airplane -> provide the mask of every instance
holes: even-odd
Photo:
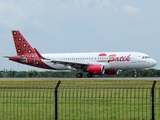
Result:
[[[9,60],[23,64],[45,69],[56,70],[76,70],[79,72],[75,75],[79,78],[83,77],[82,71],[83,72],[87,72],[87,77],[93,77],[93,75],[97,75],[104,74],[114,75],[118,74],[118,71],[121,70],[126,69],[124,70],[130,69],[134,70],[135,77],[138,77],[136,70],[141,69],[153,67],[157,65],[157,61],[153,59],[148,55],[144,53],[138,52],[108,52],[78,53],[51,53],[43,54],[39,53],[37,49],[32,47],[20,32],[19,30],[12,30],[13,39],[15,44],[17,55],[13,56],[3,56],[10,59]]]

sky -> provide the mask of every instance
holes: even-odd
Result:
[[[11,30],[20,30],[20,31],[33,47],[34,47],[41,53],[63,53],[68,52],[72,53],[79,52],[117,52],[115,51],[123,52],[127,51],[128,52],[133,51],[138,52],[142,52],[147,54],[158,62],[156,69],[160,69],[160,56],[159,52],[160,40],[160,13],[159,15],[160,7],[159,8],[160,2],[159,0],[117,0],[46,0],[27,0],[23,1],[17,0],[0,0],[0,70],[6,69],[11,70],[23,71],[36,70],[41,70],[41,69],[15,63],[3,57],[3,56],[10,55],[8,56],[16,55],[15,47],[12,39]]]

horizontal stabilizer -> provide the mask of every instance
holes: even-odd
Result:
[[[11,56],[2,56],[5,58],[11,58]]]
[[[27,58],[16,56],[3,56],[3,57],[16,60],[27,60]]]

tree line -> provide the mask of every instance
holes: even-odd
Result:
[[[67,77],[65,78],[69,77],[73,77],[72,78],[76,77],[77,71],[62,71],[58,72],[52,71],[38,71],[34,70],[26,71],[20,71],[8,70],[10,71],[5,70],[4,71],[0,71],[0,77],[7,77],[5,78],[14,77],[14,78],[23,77],[28,78],[37,77],[35,78],[40,77]],[[140,77],[160,77],[160,70],[154,69],[146,69],[144,70],[137,70],[137,75]],[[122,70],[116,75],[96,75],[93,77],[133,77],[134,75],[134,74],[133,70]],[[88,73],[83,73],[83,76],[86,77],[86,74]]]

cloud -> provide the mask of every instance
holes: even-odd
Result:
[[[126,6],[123,6],[123,9],[128,12],[131,13],[136,13],[140,11],[141,10],[134,7],[128,5],[124,5]]]
[[[2,1],[0,1],[0,12],[4,12],[11,8],[12,8],[13,4]]]
[[[25,19],[26,17],[25,10],[17,5],[12,3],[13,2],[0,1],[0,15],[1,13],[0,20],[0,25],[6,27],[12,27],[12,28],[17,26],[16,23],[17,23],[21,20]]]
[[[139,8],[133,5],[137,5],[137,1],[132,1],[127,4],[126,5],[126,1],[104,0],[48,0],[47,2],[43,0],[28,0],[24,1],[16,0],[0,0],[0,31],[1,29],[0,38],[1,43],[0,46],[3,51],[1,51],[0,56],[7,55],[14,55],[15,53],[14,45],[12,40],[11,31],[13,29],[19,29],[29,41],[32,45],[36,47],[41,52],[50,52],[52,47],[52,51],[57,52],[72,51],[76,52],[81,51],[91,51],[96,49],[96,51],[106,50],[106,44],[98,44],[101,43],[111,43],[107,49],[108,50],[131,50],[136,48],[142,50],[141,43],[137,40],[146,39],[150,39],[154,35],[158,43],[159,36],[158,32],[159,26],[159,17],[157,17],[159,14],[157,10],[159,7],[156,1],[149,5],[142,1],[138,3]],[[9,63],[6,59],[0,57],[1,63],[0,69],[7,68],[12,68],[13,62]],[[137,43],[130,48],[126,42],[129,38],[129,41],[134,41],[139,43],[137,47]],[[114,43],[119,42],[120,39],[124,44],[123,49],[117,45],[116,47]],[[148,19],[143,20],[147,16],[152,16]],[[17,64],[15,64],[15,68],[17,68]],[[90,43],[94,43],[91,46]],[[68,43],[73,43],[72,45]],[[85,45],[81,43],[86,43]],[[145,44],[147,45],[147,41]],[[145,51],[145,47],[143,50]]]
[[[70,10],[79,10],[84,9],[82,10],[91,9],[96,9],[97,11],[97,8],[104,9],[110,6],[110,0],[75,0],[77,1],[73,0],[68,0],[70,1],[57,1],[57,5],[54,7],[58,6],[58,10],[60,8],[67,10],[65,9]]]

